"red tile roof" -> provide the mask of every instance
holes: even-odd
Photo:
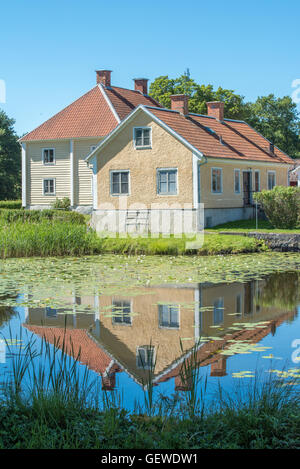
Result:
[[[141,92],[115,87],[100,87],[103,85],[97,85],[78,99],[38,127],[24,136],[19,140],[22,142],[38,140],[50,140],[89,137],[104,137],[109,133],[118,125],[118,121],[108,101],[110,101],[117,115],[122,119],[128,115],[134,108],[140,104],[158,106],[158,104],[151,98],[140,93]]]
[[[101,375],[105,374],[106,371],[112,360],[96,343],[95,341],[90,338],[86,330],[57,328],[55,327],[35,326],[23,324],[25,328],[44,339],[51,344],[56,344],[57,348],[62,348],[63,341],[64,341],[66,353],[76,358],[79,356],[79,361],[95,372]]]
[[[244,160],[250,160],[277,163],[284,163],[293,164],[293,160],[287,155],[276,147],[274,149],[274,154],[270,153],[269,148],[270,142],[246,123],[241,121],[234,121],[226,119],[221,122],[215,118],[201,115],[189,114],[186,117],[178,112],[159,108],[151,108],[147,106],[148,111],[158,118],[203,154],[208,157],[224,158]]]

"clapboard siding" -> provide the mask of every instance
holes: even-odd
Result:
[[[30,205],[48,205],[53,203],[56,198],[70,197],[70,141],[42,141],[44,142],[32,143],[27,143],[27,155],[28,167],[27,184],[28,192],[27,203]],[[48,178],[55,178],[56,182],[56,192],[54,196],[45,196],[43,193],[43,180]],[[42,149],[44,148],[55,148],[55,165],[43,165]]]
[[[100,141],[93,139],[89,139],[85,140],[78,140],[74,142],[74,160],[75,168],[74,170],[75,174],[74,183],[75,201],[75,205],[93,205],[92,186],[92,171],[87,165],[85,161],[86,156],[90,152],[91,146],[95,145]]]

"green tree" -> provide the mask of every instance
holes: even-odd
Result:
[[[187,94],[189,97],[189,109],[191,113],[207,114],[207,109],[206,102],[211,101],[223,101],[225,117],[233,119],[242,120],[247,122],[268,139],[291,157],[300,157],[300,122],[296,104],[292,100],[288,95],[281,98],[277,98],[272,94],[257,98],[256,102],[245,102],[243,96],[238,94],[231,90],[220,87],[215,91],[212,85],[197,84],[191,77],[189,73],[185,73],[178,78],[172,79],[167,76],[161,76],[157,78],[151,83],[149,91],[150,95],[165,107],[170,109],[170,95],[175,94]]]
[[[189,97],[189,109],[191,113],[206,114],[207,110],[206,102],[211,101],[224,101],[225,105],[224,106],[226,117],[234,119],[243,119],[248,110],[245,105],[243,96],[237,94],[232,90],[223,89],[220,86],[215,92],[212,85],[197,84],[188,74],[182,74],[179,78],[171,79],[167,76],[161,76],[155,79],[150,85],[149,94],[167,108],[171,107],[170,95],[175,94],[187,94]]]
[[[288,95],[281,98],[276,98],[273,93],[266,96],[258,97],[254,103],[247,103],[249,117],[248,122],[263,135],[291,157],[300,157],[300,136],[299,138],[300,128],[299,113],[296,105]]]
[[[13,128],[15,121],[7,116],[5,112],[0,110],[0,200],[16,199],[20,197],[21,185],[21,153],[20,146],[17,140],[18,139]]]

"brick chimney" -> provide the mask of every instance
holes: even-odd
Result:
[[[208,116],[213,117],[219,120],[219,121],[223,121],[224,117],[224,102],[212,101],[214,102],[207,102],[207,112]]]
[[[186,115],[188,114],[188,102],[189,98],[187,95],[181,94],[177,94],[179,95],[172,95],[170,96],[171,102],[171,109],[175,111],[179,111],[181,114]]]
[[[110,87],[111,85],[111,71],[109,70],[97,70],[96,72],[97,84],[101,84],[106,87]]]
[[[135,90],[140,92],[144,95],[147,95],[148,93],[148,79],[142,78],[138,78],[134,79],[134,88]]]

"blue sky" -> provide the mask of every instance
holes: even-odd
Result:
[[[146,77],[152,80],[159,75],[180,76],[188,67],[192,77],[198,82],[232,89],[245,96],[247,100],[255,100],[257,96],[273,93],[277,96],[292,95],[292,81],[300,78],[300,37],[299,32],[300,2],[296,0],[207,1],[201,0],[153,0],[149,2],[138,0],[41,0],[2,0],[0,7],[0,80],[4,80],[6,85],[6,103],[0,105],[8,115],[16,120],[15,129],[19,135],[31,130],[95,85],[95,69],[112,69],[112,84],[132,88],[134,77]]]

